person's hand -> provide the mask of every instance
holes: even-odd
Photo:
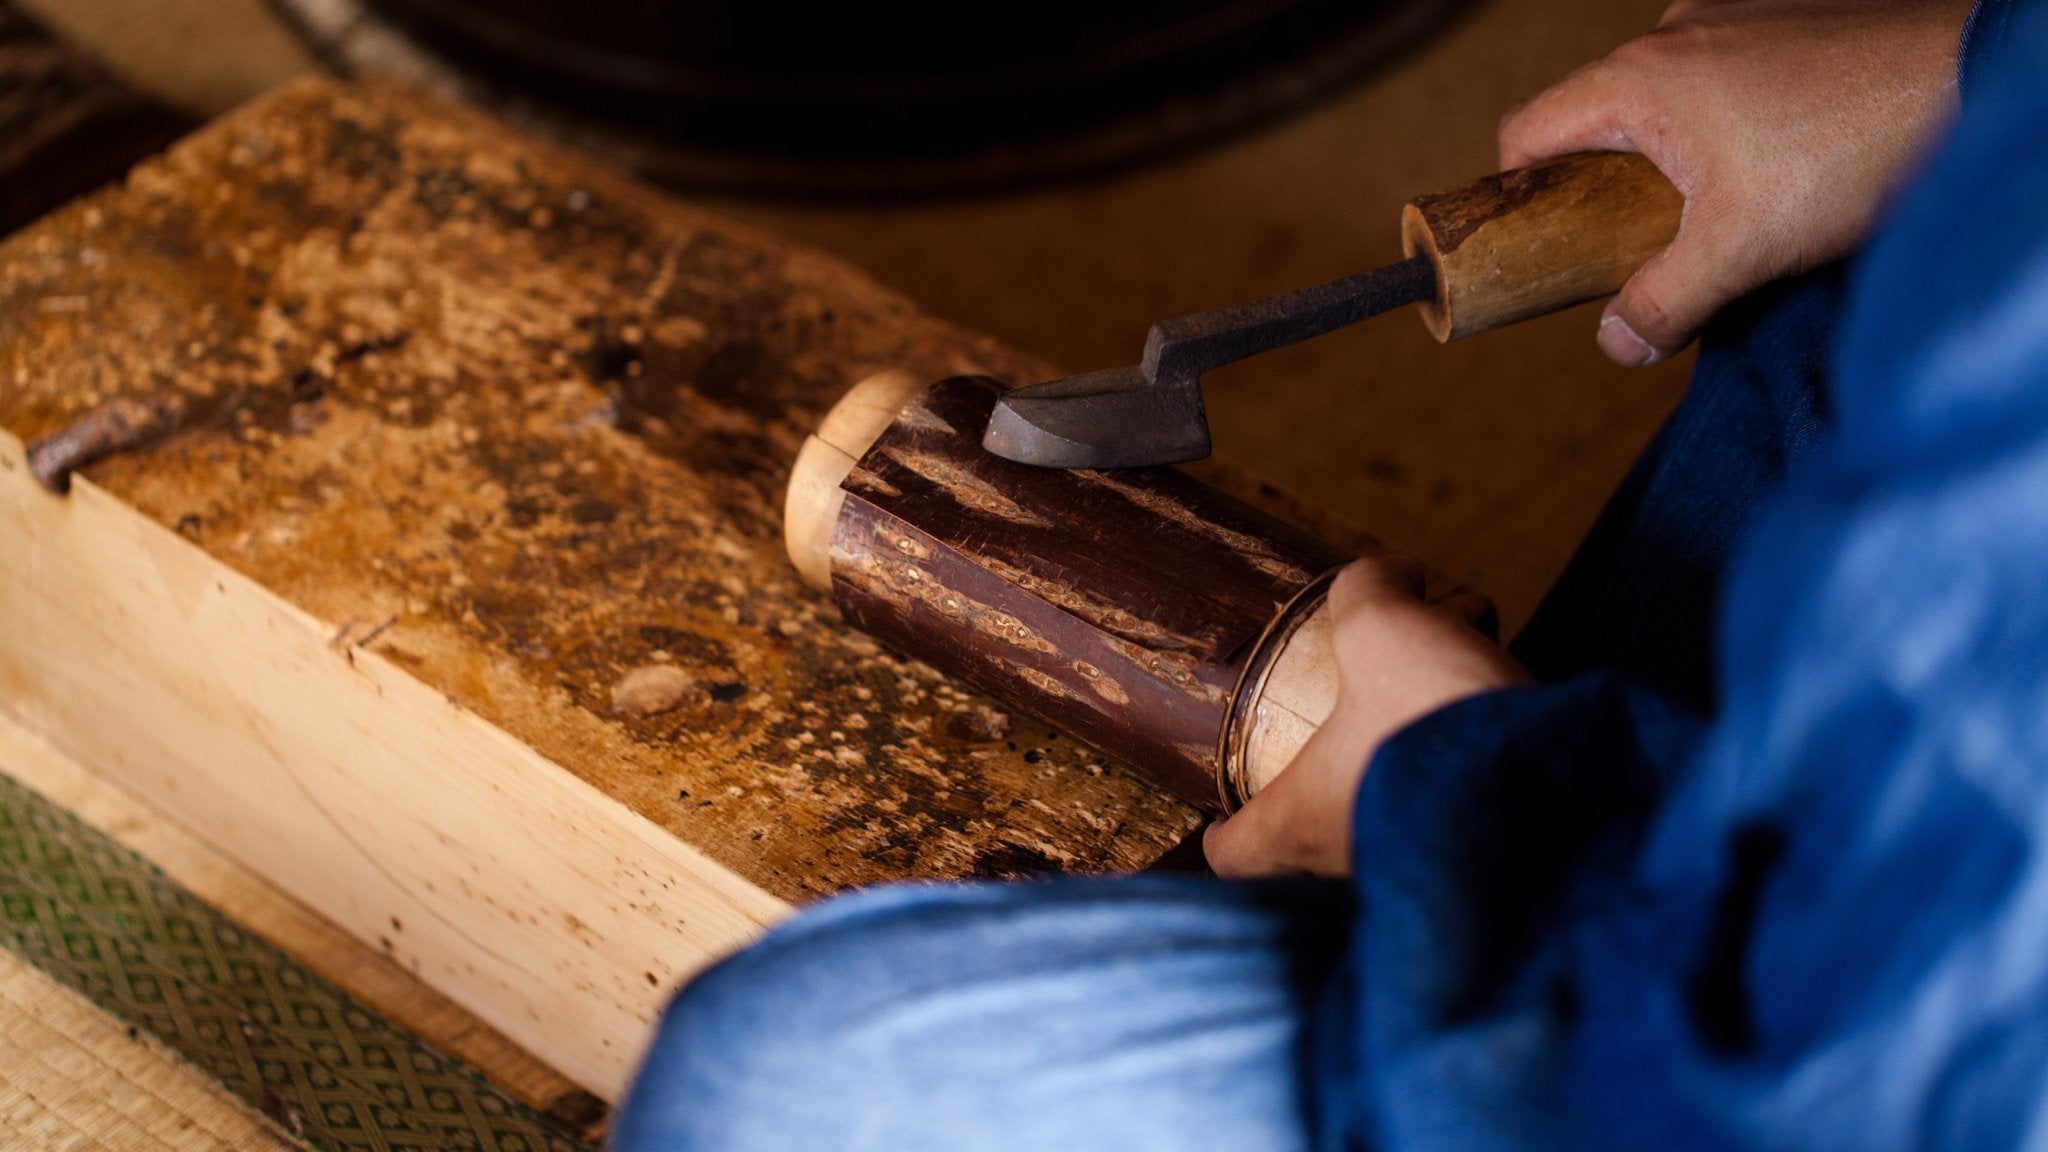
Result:
[[[1849,252],[1864,237],[1880,207],[1957,104],[1955,55],[1970,0],[1676,0],[1655,31],[1628,43],[1506,114],[1500,129],[1500,164],[1510,169],[1576,151],[1635,151],[1654,162],[1686,198],[1683,223],[1672,245],[1638,271],[1606,309],[1597,338],[1610,358],[1627,365],[1649,363],[1680,351],[1719,308],[1763,284],[1816,267]]]
[[[1337,876],[1349,872],[1352,802],[1371,756],[1384,739],[1412,721],[1457,699],[1527,680],[1527,673],[1492,639],[1473,625],[1492,608],[1481,598],[1467,592],[1432,604],[1423,602],[1424,568],[1409,557],[1386,555],[1355,562],[1340,573],[1329,592],[1339,689],[1335,709],[1288,767],[1233,816],[1209,829],[1203,845],[1211,867],[1222,877],[1307,872]]]

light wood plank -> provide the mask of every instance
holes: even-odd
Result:
[[[606,1098],[622,1090],[668,987],[778,919],[787,907],[368,650],[330,643],[336,632],[84,480],[60,500],[33,483],[18,439],[0,432],[0,538],[0,602],[9,606],[0,646],[0,694],[28,723],[364,940],[390,939],[392,955],[482,1018]]]

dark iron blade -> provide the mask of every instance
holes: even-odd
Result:
[[[1211,445],[1199,388],[1159,388],[1147,380],[1136,366],[1061,379],[1008,392],[996,404],[982,441],[984,449],[1010,460],[1039,466],[1072,469],[1100,469],[1178,463],[1207,457]]]
[[[1248,303],[1169,319],[1152,326],[1141,365],[1065,378],[1014,390],[1000,398],[982,442],[987,451],[1022,463],[1061,468],[1118,468],[1177,463],[1206,457],[1211,445],[1198,380],[1207,370],[1314,337],[1409,303],[1431,298],[1436,290],[1434,268],[1426,258],[1418,257],[1371,272]]]

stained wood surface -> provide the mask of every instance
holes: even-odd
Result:
[[[365,941],[379,941],[441,991],[600,1096],[619,1091],[669,987],[807,898],[867,882],[1146,867],[1197,825],[1196,812],[1071,739],[1025,721],[848,627],[785,559],[777,507],[796,447],[849,384],[881,368],[1035,376],[1049,369],[935,321],[846,266],[717,219],[471,115],[395,93],[310,81],[225,118],[103,192],[0,243],[0,509],[18,546],[0,550],[0,706]],[[32,480],[23,444],[90,443],[109,410],[142,435],[83,469],[64,498]]]
[[[913,399],[849,473],[832,545],[833,590],[849,619],[903,651],[914,653],[1134,764],[1192,804],[1217,805],[1216,746],[1246,652],[1287,603],[1312,580],[1351,559],[1348,553],[1168,468],[1101,472],[1035,468],[994,457],[979,447],[999,386],[986,378],[952,378]]]
[[[117,397],[189,397],[185,429],[155,449],[112,457],[91,471],[102,485],[337,627],[384,628],[371,646],[776,895],[791,899],[874,880],[997,872],[1020,853],[1054,867],[1138,866],[1177,839],[1191,818],[1120,770],[1086,771],[1093,758],[1048,747],[1028,764],[991,711],[834,622],[820,600],[801,591],[777,544],[779,490],[797,444],[841,390],[868,372],[895,365],[936,377],[966,370],[1035,375],[1041,366],[931,320],[843,265],[721,222],[472,117],[396,95],[308,82],[224,121],[137,173],[124,191],[77,206],[0,250],[0,425],[34,437]],[[669,661],[694,681],[675,709],[639,718],[614,714],[612,692],[632,670]],[[1055,812],[1027,811],[1055,773],[1066,777]]]
[[[723,200],[718,210],[843,257],[938,314],[1074,371],[1132,362],[1148,324],[1161,317],[1243,300],[1384,265],[1400,254],[1392,223],[1418,190],[1450,187],[1495,164],[1495,129],[1502,110],[1655,24],[1666,0],[1587,0],[1564,21],[1545,0],[1489,0],[1399,68],[1273,130],[1114,180],[1048,187],[1028,194],[895,203]],[[1689,355],[1631,371],[1611,364],[1592,341],[1598,310],[1589,308],[1442,347],[1406,312],[1225,370],[1205,382],[1219,452],[1499,597],[1508,635],[1525,619],[1608,494],[1686,383]],[[104,30],[93,51],[131,74],[160,61],[221,76],[223,58],[275,43],[274,3],[244,0],[29,0],[37,11]],[[205,52],[159,53],[168,19],[204,13]]]
[[[22,546],[0,551],[0,699],[31,729],[165,812],[364,942],[371,942],[553,1067],[608,1100],[622,1090],[669,988],[786,914],[788,905],[369,648],[376,629],[319,620],[82,477],[58,498],[32,480],[20,443],[0,430],[0,536]]]

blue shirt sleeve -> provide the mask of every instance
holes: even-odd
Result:
[[[1716,710],[1704,720],[1627,681],[1599,673],[1465,701],[1409,727],[1381,749],[1358,796],[1355,862],[1362,912],[1346,984],[1332,1002],[1344,1041],[1324,1065],[1323,1092],[1344,1098],[1355,1142],[1384,1150],[1814,1147],[1864,1149],[2021,1147],[2048,1133],[2048,146],[2048,4],[1986,2],[1971,30],[1966,108],[1954,131],[1856,265],[1831,375],[1829,432],[1742,535],[1718,612]]]
[[[1965,24],[1958,49],[1957,70],[1959,86],[1966,100],[1971,97],[1977,85],[1977,76],[1993,68],[1991,61],[2008,49],[2011,29],[2018,11],[2030,5],[2038,6],[2040,0],[1977,0]]]

